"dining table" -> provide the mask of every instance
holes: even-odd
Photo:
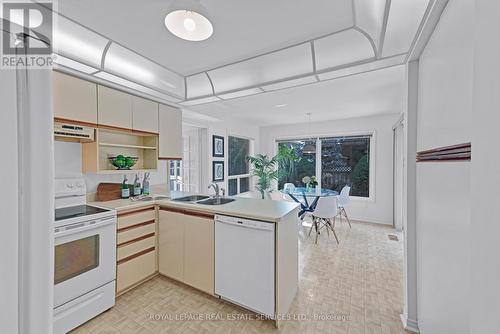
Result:
[[[300,204],[301,208],[298,215],[302,220],[306,214],[314,212],[318,203],[319,199],[322,197],[334,196],[338,196],[340,194],[334,190],[321,188],[317,187],[314,188],[310,187],[296,187],[291,189],[285,189],[281,190],[282,193],[288,195],[291,199]],[[303,201],[299,200],[300,197],[302,197]]]

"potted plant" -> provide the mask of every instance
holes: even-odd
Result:
[[[313,190],[318,184],[316,177],[314,176],[308,177],[310,176],[305,176],[302,178],[302,182],[306,185],[306,189],[308,190],[312,188]]]
[[[277,181],[279,177],[280,173],[276,168],[280,157],[276,156],[270,158],[266,155],[259,154],[254,157],[250,156],[246,159],[253,165],[252,174],[258,178],[256,185],[256,189],[260,192],[262,200],[266,198],[266,194],[270,193],[272,191],[272,187],[273,181]]]

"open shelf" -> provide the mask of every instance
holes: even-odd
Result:
[[[126,131],[113,130],[98,128],[96,132],[96,138],[94,142],[86,143],[82,144],[82,172],[87,173],[112,174],[121,174],[137,172],[149,172],[157,170],[158,156],[158,135],[154,134],[148,135],[134,133]],[[111,164],[109,158],[118,156],[118,155],[137,157],[138,159],[135,165],[129,170],[119,170]]]
[[[100,146],[115,147],[129,148],[142,149],[146,149],[155,150],[158,148],[155,146],[146,146],[134,145],[122,144],[108,143],[104,143],[103,142],[99,143]]]

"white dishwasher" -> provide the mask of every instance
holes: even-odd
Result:
[[[275,307],[275,225],[271,223],[226,216],[216,215],[215,220],[215,293],[227,300],[274,319]]]

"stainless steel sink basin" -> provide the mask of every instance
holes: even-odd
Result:
[[[199,201],[195,204],[212,205],[220,205],[229,203],[235,201],[235,199],[225,198],[211,198],[205,200]]]
[[[150,195],[139,195],[141,196],[131,197],[132,202],[133,201],[150,201],[159,199],[163,199],[168,198],[168,196],[160,195],[148,196]]]
[[[190,196],[186,196],[173,199],[171,200],[173,201],[190,202],[194,202],[207,199],[209,198],[209,196],[199,195],[192,195]]]

